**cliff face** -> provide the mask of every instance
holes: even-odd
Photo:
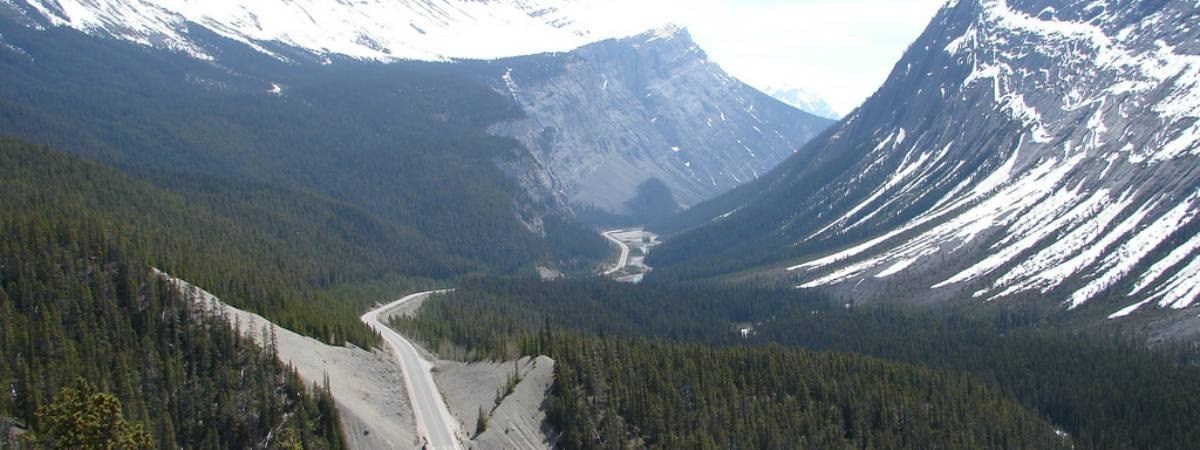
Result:
[[[726,75],[691,39],[686,30],[670,27],[630,38],[598,42],[564,54],[512,58],[485,64],[484,74],[490,84],[519,104],[527,118],[493,126],[491,132],[516,138],[529,147],[556,183],[551,183],[575,206],[595,206],[613,214],[629,214],[638,208],[629,202],[636,197],[639,186],[655,178],[663,183],[682,207],[690,206],[763,175],[833,122],[791,108]]]

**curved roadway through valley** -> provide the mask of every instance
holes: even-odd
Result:
[[[610,275],[619,271],[627,266],[629,261],[630,249],[628,245],[613,236],[614,234],[629,231],[628,229],[618,229],[604,232],[602,234],[605,238],[619,246],[620,250],[620,255],[615,267],[604,272],[604,275]]]
[[[425,448],[440,450],[460,450],[461,448],[454,432],[458,427],[434,381],[431,372],[432,364],[424,360],[417,351],[414,345],[400,334],[383,324],[380,315],[404,303],[446,291],[429,291],[409,295],[396,301],[373,310],[361,316],[361,320],[374,330],[380,333],[392,351],[403,372],[407,390],[415,416],[418,435],[422,437]]]

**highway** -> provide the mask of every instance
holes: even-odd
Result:
[[[620,255],[618,260],[614,267],[604,272],[604,275],[610,275],[628,266],[630,250],[629,246],[623,242],[613,237],[614,234],[629,231],[628,229],[619,229],[617,230],[612,230],[602,233],[603,236],[610,241],[616,243],[620,249]]]
[[[411,342],[381,322],[381,314],[406,302],[447,291],[429,291],[409,295],[396,301],[373,310],[361,316],[362,321],[381,334],[387,344],[391,349],[404,374],[405,384],[416,419],[417,433],[424,441],[424,448],[439,450],[461,450],[454,431],[460,427],[449,411],[433,379],[431,372],[432,364],[424,360]]]

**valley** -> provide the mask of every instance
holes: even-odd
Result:
[[[0,0],[0,448],[507,449],[939,448],[1052,449],[1192,448],[1200,435],[1200,120],[1200,4],[1186,0],[935,0],[912,17],[870,0],[847,30],[799,29],[792,18],[833,12],[802,1],[765,5],[723,0],[693,4],[583,0],[462,0],[360,1]],[[895,62],[881,85],[854,86],[860,66],[814,65],[851,35],[860,48],[839,58]],[[759,86],[741,80],[822,80],[841,84]],[[836,112],[822,97],[843,100],[863,90],[859,107]],[[815,73],[766,73],[782,60]],[[781,52],[780,41],[794,38],[805,52]],[[661,15],[680,22],[641,24]]]

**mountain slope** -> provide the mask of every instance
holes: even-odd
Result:
[[[17,418],[40,434],[49,431],[38,409],[81,376],[121,399],[126,418],[144,426],[157,447],[247,448],[256,446],[289,429],[314,448],[345,448],[329,396],[322,392],[315,407],[302,381],[270,351],[242,338],[234,324],[193,303],[191,296],[152,274],[152,267],[170,268],[209,282],[242,306],[259,311],[290,327],[338,344],[373,345],[377,336],[357,322],[356,305],[314,297],[311,288],[314,262],[292,253],[285,243],[223,217],[205,205],[191,205],[178,197],[118,171],[40,146],[27,145],[0,135],[0,251],[0,383],[8,388],[0,404],[0,446],[11,444],[7,418]],[[345,218],[333,217],[325,231],[362,218],[343,210]],[[302,211],[287,211],[289,219],[307,218]]]
[[[489,128],[493,133],[518,138],[537,157],[552,179],[546,180],[546,190],[561,190],[570,203],[628,215],[638,210],[637,191],[642,184],[662,182],[681,206],[691,206],[766,173],[832,122],[795,110],[728,76],[699,49],[685,29],[670,26],[629,38],[602,41],[563,54],[514,58],[476,64],[485,81],[514,101],[525,113],[522,119],[504,121]]]
[[[355,208],[326,199],[256,186],[180,180],[179,184],[208,186],[168,191],[109,167],[40,146],[33,146],[0,135],[0,206],[0,217],[31,222],[100,225],[125,239],[144,259],[142,263],[205,282],[232,303],[261,314],[286,327],[339,345],[348,341],[364,348],[373,344],[377,337],[357,320],[359,304],[377,299],[329,298],[314,293],[331,282],[346,282],[358,278],[379,277],[384,265],[418,276],[423,269],[447,264],[431,251],[427,260],[410,267],[394,254],[413,253],[397,251],[410,241],[405,230],[392,228]],[[369,247],[356,243],[352,237],[366,234],[379,235]]]
[[[245,184],[324,197],[353,207],[399,233],[387,233],[406,243],[390,254],[433,269],[421,275],[392,264],[381,266],[416,275],[449,276],[479,269],[517,270],[546,260],[589,257],[586,244],[582,254],[563,255],[559,243],[591,243],[596,259],[605,252],[603,240],[568,222],[563,210],[529,197],[511,178],[495,168],[495,160],[519,161],[526,152],[516,141],[486,135],[486,125],[521,113],[485,86],[453,72],[455,65],[413,62],[386,64],[341,60],[337,64],[281,63],[233,41],[207,36],[224,50],[220,64],[113,40],[93,38],[66,28],[39,30],[0,19],[0,34],[23,53],[0,51],[0,129],[34,142],[42,142],[119,167],[167,187],[206,176],[218,184]],[[457,262],[448,267],[428,257],[440,253]]]
[[[766,178],[702,207],[674,226],[680,228],[715,220],[712,224],[684,234],[655,251],[651,265],[677,265],[677,275],[698,276],[759,266],[768,276],[806,287],[830,287],[863,300],[876,292],[906,298],[1046,298],[1070,310],[1101,298],[1103,316],[1121,317],[1147,304],[1178,310],[1192,307],[1200,288],[1196,217],[1200,182],[1200,25],[1195,2],[1169,1],[1116,2],[964,0],[947,3],[896,66],[884,86],[861,107],[803,152],[816,157],[794,157]]]

